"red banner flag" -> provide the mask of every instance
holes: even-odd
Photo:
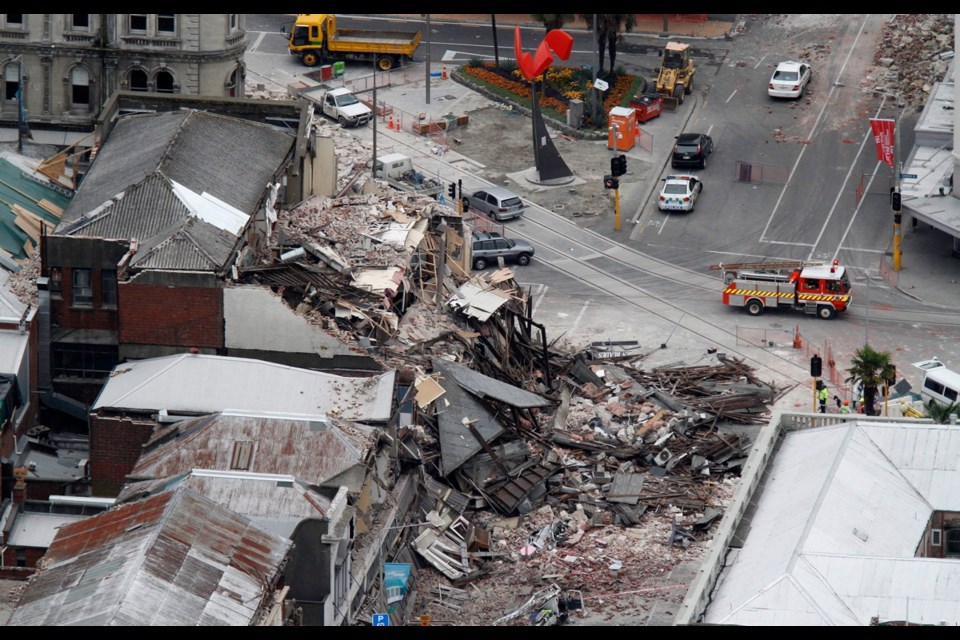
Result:
[[[895,120],[891,119],[870,119],[870,123],[876,146],[878,160],[884,162],[894,169],[895,137]]]

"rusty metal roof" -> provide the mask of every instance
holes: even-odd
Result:
[[[219,414],[178,422],[162,432],[147,447],[128,477],[137,479],[160,478],[186,473],[193,469],[208,469],[260,473],[285,474],[314,485],[321,486],[355,465],[362,464],[368,453],[375,445],[378,432],[375,428],[361,426],[338,420],[317,421],[306,418],[234,412],[224,412]],[[242,513],[255,513],[251,511],[238,510]]]
[[[280,571],[293,542],[264,530],[251,521],[190,490],[179,488],[145,500],[120,506],[86,520],[63,527],[48,550],[40,570],[30,579],[7,625],[14,626],[120,626],[251,625],[269,604]]]
[[[305,519],[327,517],[331,510],[331,499],[302,480],[298,480],[289,475],[196,469],[185,474],[153,480],[135,482],[125,485],[117,499],[119,503],[128,502],[152,496],[175,487],[185,487],[211,499],[224,507],[249,518],[264,529],[287,538],[291,538],[297,526]]]

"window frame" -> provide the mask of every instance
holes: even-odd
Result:
[[[945,556],[956,557],[960,557],[960,527],[951,527],[944,529],[943,543],[944,553]]]
[[[116,309],[118,304],[118,293],[117,270],[113,269],[101,269],[101,307],[107,308]]]
[[[71,275],[72,286],[71,295],[71,306],[76,307],[89,308],[93,308],[93,286],[92,282],[93,278],[92,269],[86,268],[73,268]],[[86,277],[86,285],[78,282],[85,273]],[[90,292],[85,295],[81,295],[82,290]]]
[[[158,36],[162,35],[163,36],[176,35],[177,31],[177,14],[156,14],[156,32]],[[169,29],[161,29],[161,22],[168,20],[172,22],[172,27]]]
[[[70,14],[69,23],[69,29],[73,31],[77,31],[88,32],[91,30],[91,25],[90,14]],[[78,25],[77,23],[76,16],[82,16],[86,16],[86,25]]]
[[[88,69],[82,65],[76,65],[70,71],[70,107],[73,109],[89,109],[91,102],[90,77],[90,73]],[[76,94],[78,87],[85,87],[86,91],[86,102],[81,102],[77,101]],[[86,75],[86,84],[79,84],[75,81],[74,74],[82,70]]]
[[[131,34],[144,35],[148,33],[149,27],[149,21],[148,14],[127,14],[127,32]],[[142,29],[133,27],[133,22],[135,18],[142,18],[144,25]]]

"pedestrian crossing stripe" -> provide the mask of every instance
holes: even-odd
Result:
[[[728,287],[725,291],[726,294],[733,295],[756,296],[768,298],[793,298],[796,293],[788,291],[776,292],[758,290],[742,289],[738,289],[734,287]],[[851,297],[847,295],[841,296],[822,294],[806,294],[802,293],[796,296],[799,300],[812,301],[834,301],[847,302]]]

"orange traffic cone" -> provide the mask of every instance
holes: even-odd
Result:
[[[441,79],[445,80],[448,79],[448,75],[446,66],[445,63],[442,67],[442,72]]]
[[[392,117],[392,113],[389,117],[388,124],[388,129],[393,130],[394,128],[393,115]]]

